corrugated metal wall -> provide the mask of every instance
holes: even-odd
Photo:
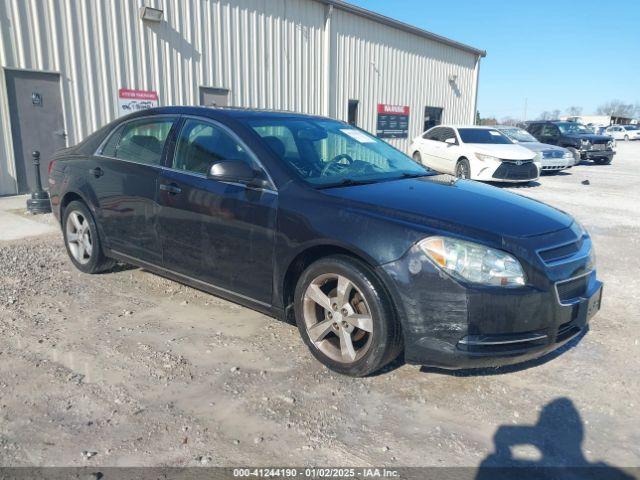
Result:
[[[336,57],[334,77],[335,93],[335,113],[338,118],[347,119],[348,99],[358,100],[358,126],[372,132],[376,132],[377,107],[379,103],[410,107],[408,139],[387,139],[390,143],[406,153],[412,138],[423,132],[425,106],[444,108],[442,122],[459,124],[474,123],[478,56],[470,53],[339,10],[335,10],[332,19],[332,28],[334,32]],[[450,84],[449,75],[458,75],[455,85]]]
[[[61,76],[62,98],[69,144],[73,144],[117,116],[117,93],[120,88],[157,90],[161,105],[198,104],[200,85],[230,89],[230,105],[291,110],[307,113],[326,114],[346,119],[347,99],[360,99],[361,126],[374,132],[376,103],[411,105],[411,135],[419,133],[424,105],[444,106],[444,121],[467,122],[473,120],[476,55],[410,34],[334,8],[330,36],[325,32],[326,6],[321,2],[306,0],[0,0],[0,67],[60,72]],[[16,192],[15,170],[4,72],[0,70],[0,195]],[[142,4],[164,9],[164,21],[159,24],[140,21],[137,12]],[[447,82],[447,75],[458,72],[460,96],[456,95]],[[404,148],[408,142],[393,141],[399,147]]]

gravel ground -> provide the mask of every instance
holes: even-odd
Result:
[[[220,465],[464,466],[521,461],[550,465],[602,462],[620,467],[640,466],[639,303],[637,299],[640,237],[640,143],[622,144],[612,166],[580,165],[567,173],[542,178],[539,186],[512,189],[518,193],[546,201],[575,215],[592,233],[598,253],[599,274],[606,284],[603,308],[586,336],[569,344],[560,354],[516,368],[450,373],[398,364],[371,378],[351,379],[327,371],[308,354],[294,327],[141,270],[122,266],[107,274],[90,276],[79,273],[68,260],[59,233],[25,241],[0,242],[0,440],[0,466],[48,465],[153,466]]]

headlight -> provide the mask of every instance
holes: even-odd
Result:
[[[615,141],[613,140],[611,140],[607,142],[607,148],[609,149],[613,149],[615,146]]]
[[[543,153],[539,152],[538,151],[533,159],[534,162],[540,162],[542,159],[544,155]]]
[[[479,160],[484,161],[496,161],[501,162],[501,159],[497,157],[480,153],[475,153],[476,156]]]
[[[589,140],[583,139],[581,141],[581,147],[584,149],[590,149],[591,147],[591,143]]]
[[[563,158],[568,159],[573,159],[574,157],[573,153],[570,151],[566,151],[568,152],[564,153]]]
[[[423,252],[439,267],[459,280],[477,284],[508,287],[516,287],[525,285],[525,276],[521,264],[513,257],[505,252],[470,242],[446,237],[434,236],[422,240],[418,245]]]

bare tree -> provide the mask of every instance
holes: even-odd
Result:
[[[601,115],[605,115],[625,117],[632,117],[634,113],[635,109],[634,104],[628,104],[620,100],[612,100],[599,106],[597,110],[597,114]]]
[[[582,113],[582,107],[578,106],[569,106],[566,111],[568,115],[573,116],[580,116]]]
[[[552,112],[547,111],[543,111],[538,117],[539,120],[549,120],[552,118],[551,113]]]
[[[521,121],[512,117],[503,117],[500,121],[501,126],[502,125],[511,126],[515,126],[520,125]]]
[[[559,119],[561,112],[559,109],[556,109],[551,112],[552,119],[556,120]]]

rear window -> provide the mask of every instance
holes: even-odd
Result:
[[[512,143],[506,136],[497,130],[493,129],[465,128],[460,128],[458,131],[461,138],[462,142],[466,143],[485,144],[508,144]]]
[[[149,118],[128,122],[118,128],[111,136],[101,151],[101,155],[149,165],[160,165],[165,142],[174,122],[174,118]]]

